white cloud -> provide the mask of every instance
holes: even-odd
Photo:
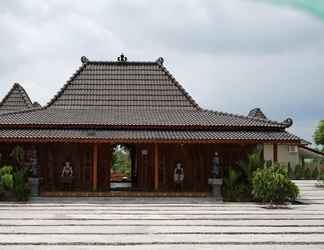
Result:
[[[106,1],[102,0],[82,2],[76,1],[4,1],[0,3],[1,60],[0,65],[0,96],[4,95],[15,81],[22,83],[32,98],[44,104],[49,101],[52,97],[80,65],[80,56],[85,55],[92,60],[114,60],[123,51],[130,60],[154,60],[160,56],[164,57],[168,68],[200,104],[206,108],[245,114],[254,107],[262,107],[269,118],[281,120],[289,116],[294,117],[296,133],[310,140],[315,123],[323,117],[324,105],[322,101],[324,70],[324,58],[322,54],[324,47],[324,23],[317,19],[289,8],[279,8],[274,6],[247,0],[167,1]]]

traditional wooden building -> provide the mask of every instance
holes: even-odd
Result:
[[[81,58],[82,64],[62,88],[46,106],[0,115],[0,148],[5,151],[17,144],[36,148],[38,161],[39,175],[42,179],[41,189],[42,193],[48,195],[52,192],[62,191],[61,174],[64,163],[69,160],[73,168],[73,183],[71,190],[75,192],[94,192],[94,194],[109,194],[112,156],[112,147],[117,144],[127,145],[131,149],[132,167],[132,190],[139,192],[155,191],[155,194],[174,191],[173,175],[176,162],[181,162],[184,169],[184,181],[183,190],[189,192],[207,192],[212,159],[215,152],[219,154],[222,175],[227,167],[235,164],[257,146],[265,148],[265,157],[275,161],[278,160],[278,145],[300,145],[301,139],[285,130],[292,124],[291,118],[281,122],[270,121],[257,110],[246,116],[236,115],[202,109],[169,72],[163,64],[163,58],[150,62],[128,61],[122,54],[117,61],[90,61],[85,56]]]

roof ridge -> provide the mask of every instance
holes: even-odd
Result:
[[[155,64],[158,62],[152,61],[122,61],[124,62],[116,61],[89,61],[88,59],[87,63],[90,64],[115,64],[119,65],[134,64]]]
[[[163,58],[159,57],[157,61],[128,61],[127,57],[125,57],[122,53],[121,56],[117,58],[117,61],[99,61],[101,60],[93,61],[92,60],[90,61],[86,56],[82,56],[81,58],[81,62],[84,64],[116,64],[120,65],[133,64],[148,64],[163,63]]]
[[[8,115],[19,114],[27,113],[41,110],[45,110],[47,108],[44,106],[40,106],[42,107],[37,107],[29,108],[21,110],[16,111],[12,111],[4,113],[0,113],[0,117],[3,117]]]
[[[75,72],[70,78],[61,88],[54,96],[44,107],[45,108],[47,108],[51,106],[64,92],[67,88],[78,75],[85,69],[86,65],[88,65],[90,61],[88,60],[86,61],[84,61],[80,67],[79,65],[79,67]]]
[[[24,100],[26,104],[30,107],[32,107],[32,103],[33,104],[29,96],[26,91],[19,83],[15,83],[16,86],[19,92],[21,93]]]
[[[167,69],[163,64],[156,61],[155,64],[157,64],[163,71],[171,80],[174,84],[188,100],[197,110],[202,110],[202,109],[190,95],[183,87],[173,76]]]
[[[28,107],[32,107],[32,102],[30,98],[25,90],[19,83],[15,82],[11,88],[5,96],[1,101],[0,103],[0,107],[4,104],[7,99],[11,96],[14,90],[17,90],[21,96],[24,102]]]

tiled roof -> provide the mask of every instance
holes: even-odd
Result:
[[[193,127],[197,128],[220,127],[224,127],[231,128],[235,127],[256,128],[270,128],[277,129],[286,127],[286,124],[273,122],[261,119],[256,119],[240,116],[216,112],[200,110],[127,110],[123,109],[97,110],[77,110],[46,108],[41,109],[10,114],[0,116],[0,127],[17,125],[21,127],[25,126],[29,127],[35,125],[38,127],[52,127],[58,125],[72,127],[89,127],[94,126],[98,127],[102,126],[121,127],[156,127],[160,128],[165,127]]]
[[[162,58],[154,62],[131,62],[123,61],[117,62],[95,61],[90,61],[83,57],[83,64],[58,93],[49,103],[49,108],[76,109],[105,109],[116,108],[139,109],[169,109],[196,110],[200,109],[195,102],[182,87],[166,69],[162,63]]]
[[[196,103],[166,69],[161,58],[154,62],[128,62],[124,60],[115,62],[90,61],[83,57],[82,62],[83,64],[46,107],[33,107],[33,109],[4,114],[0,114],[0,138],[27,138],[42,139],[46,138],[61,139],[80,139],[84,140],[91,139],[168,140],[243,140],[279,140],[283,141],[292,140],[296,142],[301,139],[285,132],[285,128],[292,124],[292,120],[288,119],[283,122],[276,122],[265,119],[204,110],[199,107]],[[88,134],[85,129],[97,129],[94,135]]]
[[[0,103],[0,113],[5,113],[9,112],[18,111],[31,108],[33,107],[33,105],[31,101],[23,87],[19,84],[17,83],[16,82],[7,94]]]
[[[106,130],[66,129],[5,129],[0,131],[0,140],[12,139],[37,140],[85,140],[83,141],[94,140],[98,141],[103,140],[133,140],[148,141],[152,140],[157,141],[165,141],[165,142],[178,140],[179,141],[191,141],[195,142],[200,141],[214,142],[221,141],[255,141],[273,141],[285,143],[298,143],[301,139],[285,131],[279,132],[245,131],[172,131],[150,130]]]

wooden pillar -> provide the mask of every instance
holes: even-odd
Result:
[[[154,189],[156,192],[159,188],[159,148],[157,143],[155,144],[154,145]]]
[[[278,145],[277,144],[273,144],[273,161],[276,162],[278,161]]]
[[[97,144],[93,144],[93,152],[92,173],[92,189],[93,191],[97,191],[97,183],[98,177],[97,179],[98,167],[98,146]]]

